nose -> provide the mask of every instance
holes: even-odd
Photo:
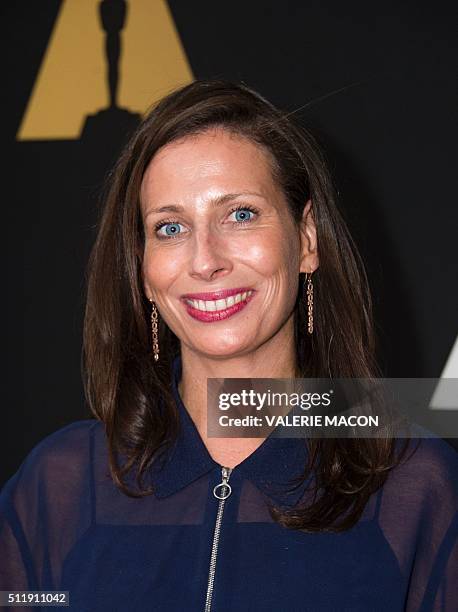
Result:
[[[192,242],[192,251],[189,264],[190,268],[190,276],[197,280],[211,281],[227,275],[232,269],[232,265],[228,253],[228,248],[221,236],[216,235],[209,228],[194,232]]]

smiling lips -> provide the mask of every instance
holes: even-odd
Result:
[[[182,297],[188,313],[195,319],[205,322],[212,322],[225,319],[233,315],[243,309],[253,297],[254,290],[242,289],[232,290],[223,290],[209,294],[189,294]],[[215,299],[208,299],[211,295]]]

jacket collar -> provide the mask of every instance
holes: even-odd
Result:
[[[220,466],[210,455],[194,423],[182,401],[178,389],[178,384],[181,379],[181,357],[179,354],[172,362],[172,391],[178,408],[180,424],[178,437],[175,443],[167,453],[159,468],[153,469],[151,475],[156,497],[163,498],[177,492],[200,477]],[[308,454],[305,440],[297,438],[281,438],[270,435],[254,452],[234,468],[264,493],[278,504],[289,506],[294,505],[303,495],[305,483],[293,490],[288,492],[292,485],[289,480],[300,475],[306,465]]]

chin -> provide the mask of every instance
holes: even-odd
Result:
[[[210,357],[215,358],[227,358],[232,357],[245,352],[247,348],[240,345],[241,344],[233,345],[214,345],[214,344],[210,346],[208,345],[196,347],[197,352]]]

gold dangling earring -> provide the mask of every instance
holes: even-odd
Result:
[[[159,355],[158,332],[158,312],[156,307],[152,299],[153,298],[148,298],[152,305],[151,319],[152,331],[153,342],[154,360],[157,361],[159,360]]]
[[[307,327],[309,335],[313,333],[313,284],[311,279],[312,273],[305,273],[305,278],[304,287],[306,287],[307,306],[308,314],[308,325]]]

